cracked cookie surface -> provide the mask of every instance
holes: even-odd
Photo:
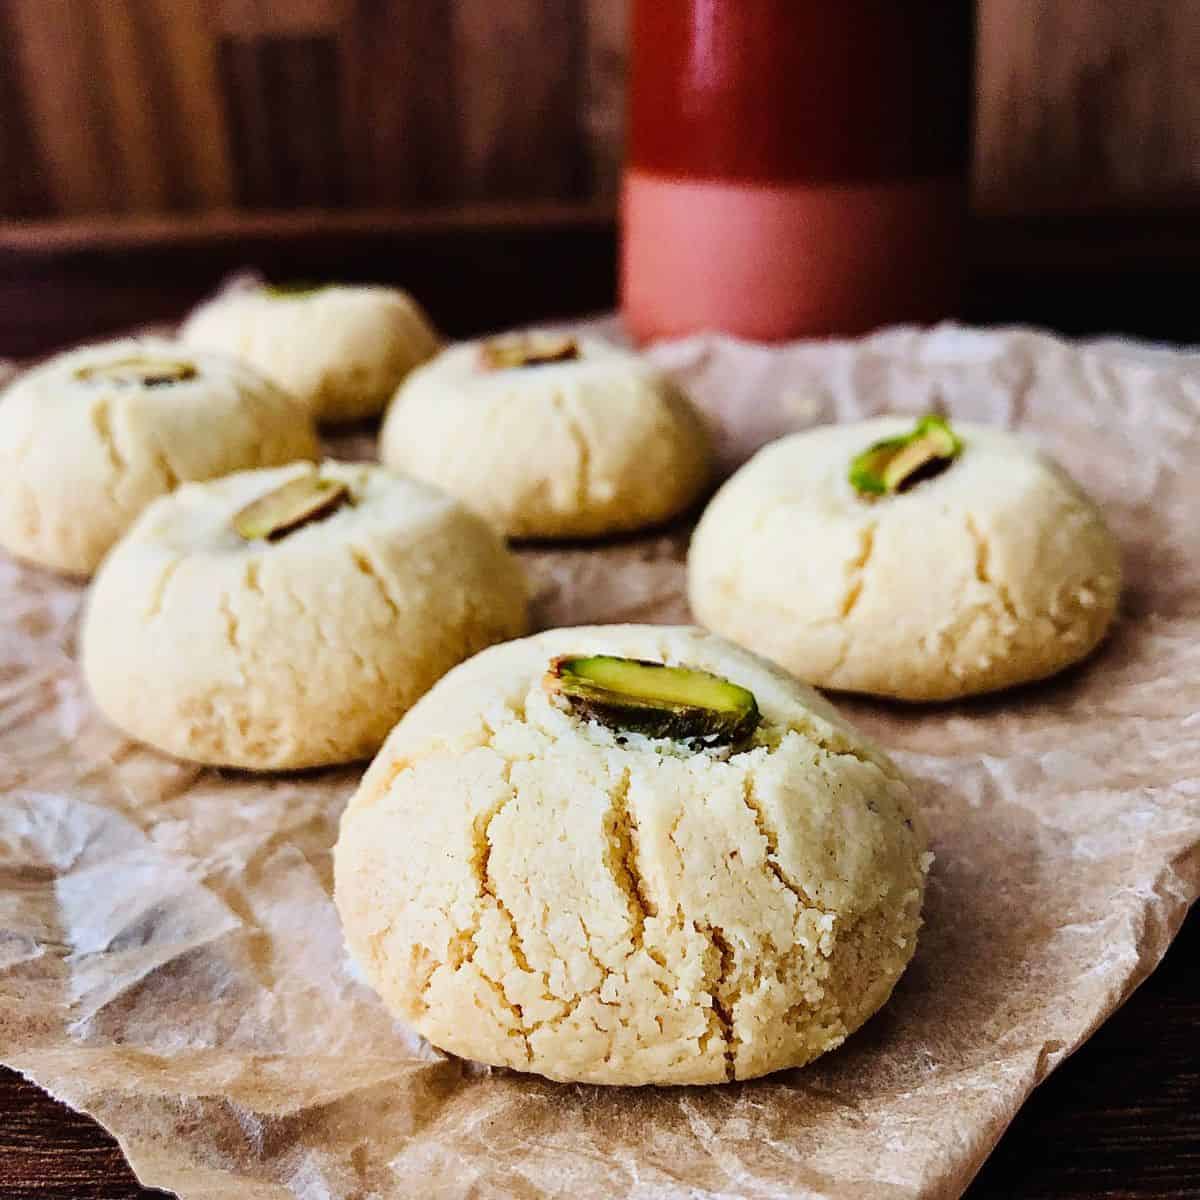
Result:
[[[838,1044],[884,1003],[914,951],[928,860],[924,827],[899,770],[814,692],[761,659],[703,630],[652,626],[610,626],[558,630],[492,648],[452,671],[396,727],[346,809],[335,854],[336,899],[351,952],[389,1008],[438,1046],[468,1058],[566,1080],[614,1084],[696,1084],[748,1078],[808,1062]],[[686,751],[676,743],[626,737],[558,708],[540,686],[550,658],[568,653],[613,654],[699,667],[753,690],[764,718],[751,742],[734,752]]]
[[[820,428],[771,443],[725,484],[701,518],[688,555],[689,597],[693,613],[702,624],[768,657],[817,686],[923,701],[951,699],[1044,678],[1084,658],[1101,641],[1115,616],[1121,584],[1119,548],[1096,508],[1062,470],[1042,458],[1017,436],[995,429],[955,423],[965,448],[948,469],[900,494],[868,500],[855,493],[846,478],[849,461],[873,441],[905,433],[912,423],[902,417]]]
[[[347,422],[378,415],[405,375],[438,351],[438,337],[424,312],[407,292],[381,286],[332,285],[294,291],[249,287],[221,294],[196,309],[183,324],[179,336],[190,345],[220,351],[248,362],[288,390],[318,422]]]
[[[204,763],[258,769],[300,768],[361,759],[374,752],[401,715],[446,671],[478,650],[525,631],[526,593],[520,566],[485,523],[448,497],[375,466],[330,462],[240,473],[209,484],[187,485],[152,505],[101,567],[89,598],[82,631],[82,665],[94,699],[107,717],[128,734],[179,757]],[[351,502],[275,541],[242,540],[231,521],[240,508],[300,475],[317,472],[350,488]]]
[[[449,491],[509,536],[534,538],[591,537],[643,528],[669,520],[695,501],[709,478],[711,459],[707,434],[693,406],[671,383],[636,356],[596,339],[580,338],[578,359],[490,372],[480,367],[481,343],[455,345],[412,374],[392,401],[381,434],[381,460]]]
[[[71,574],[88,575],[149,502],[187,481],[208,480],[242,469],[283,464],[319,454],[315,430],[293,399],[251,368],[219,355],[203,354],[165,339],[143,338],[97,344],[59,355],[15,380],[0,399],[0,545],[22,559]],[[132,361],[185,363],[193,372],[181,378],[141,385],[118,369]],[[118,377],[105,377],[115,366]]]

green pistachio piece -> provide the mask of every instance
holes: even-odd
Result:
[[[931,414],[921,418],[909,434],[876,442],[854,458],[850,466],[849,481],[860,494],[870,497],[906,491],[917,484],[944,471],[962,451],[963,443],[944,418]]]
[[[266,284],[262,286],[261,291],[267,297],[273,299],[297,299],[309,297],[325,290],[334,285],[307,282],[302,280],[275,284]]]
[[[81,367],[76,372],[76,380],[87,383],[107,383],[122,387],[139,387],[152,388],[170,386],[196,378],[199,372],[194,364],[186,361],[150,356],[132,355],[123,359]]]
[[[761,719],[754,695],[748,690],[710,672],[649,661],[604,655],[559,657],[552,661],[542,683],[549,694],[562,697],[578,715],[590,718],[614,730],[713,746],[741,742],[752,734]]]
[[[495,371],[513,368],[536,366],[575,360],[581,356],[579,345],[575,338],[564,335],[533,333],[507,336],[488,340],[480,349],[479,362],[482,370]]]
[[[232,519],[233,528],[243,539],[250,541],[264,538],[274,542],[301,527],[330,515],[351,499],[349,488],[344,483],[311,475],[304,475],[291,480],[251,502],[238,511]]]

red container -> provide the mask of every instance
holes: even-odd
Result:
[[[899,320],[929,321],[955,313],[961,290],[973,89],[974,4],[966,0],[633,0],[629,151],[623,183],[622,305],[628,326],[638,340],[716,329],[759,340],[860,332]]]

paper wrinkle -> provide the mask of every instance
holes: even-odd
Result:
[[[889,748],[916,783],[936,850],[918,953],[887,1007],[839,1050],[806,1068],[752,1083],[693,1090],[570,1087],[448,1059],[390,1017],[348,964],[331,900],[331,849],[339,816],[362,768],[261,777],[176,764],[122,738],[91,709],[74,659],[81,586],[0,558],[0,787],[0,1058],[113,1129],[143,1182],[209,1198],[571,1197],[892,1199],[959,1196],[1032,1087],[1101,1022],[1160,959],[1200,886],[1200,355],[1106,339],[1086,346],[1023,330],[893,329],[863,340],[764,347],[708,336],[652,347],[649,356],[693,393],[712,428],[726,473],[769,438],[822,422],[941,407],[957,418],[1015,427],[1061,461],[1103,507],[1122,543],[1129,583],[1120,623],[1093,660],[1046,683],[968,702],[917,707],[838,697],[840,708]],[[685,622],[687,524],[595,546],[524,547],[539,626],[610,621]],[[327,439],[338,457],[371,458],[374,439],[359,428]],[[593,333],[621,336],[609,319],[588,323]]]

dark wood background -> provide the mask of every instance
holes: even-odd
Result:
[[[49,219],[105,214],[462,208],[481,203],[609,204],[615,192],[621,150],[627,14],[625,0],[0,0],[0,218]],[[979,94],[975,183],[978,209],[986,214],[1200,206],[1200,0],[979,0]]]
[[[976,194],[980,209],[989,212],[1131,210],[1142,215],[1149,209],[1187,208],[1200,213],[1200,2],[1196,0],[980,0]]]
[[[610,197],[615,187],[623,96],[625,10],[621,0],[149,0],[0,0],[0,217],[49,218],[88,214],[387,208],[407,210],[542,200],[576,203]]]
[[[251,264],[276,277],[393,280],[414,291],[453,336],[477,332],[497,322],[484,290],[500,288],[508,302],[500,324],[611,308],[616,294],[614,203],[622,154],[627,0],[0,0],[0,356],[29,357],[147,320],[175,320],[233,270]],[[961,315],[975,321],[1039,321],[1072,332],[1121,331],[1200,342],[1200,311],[1170,299],[1200,276],[1200,0],[980,0],[971,304]]]

